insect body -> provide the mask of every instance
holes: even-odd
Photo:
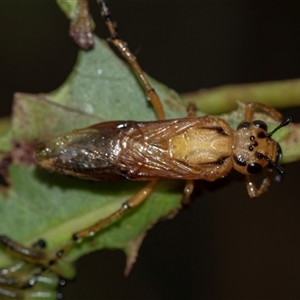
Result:
[[[68,174],[91,179],[120,179],[143,180],[167,178],[172,179],[202,179],[213,180],[226,174],[232,165],[232,154],[233,132],[228,124],[224,120],[209,116],[198,118],[190,118],[149,122],[113,122],[101,123],[82,130],[77,130],[70,134],[39,145],[37,155],[38,162],[42,167]]]
[[[233,168],[246,175],[258,173],[272,162],[275,166],[281,152],[278,144],[268,136],[265,124],[262,129],[261,122],[242,122],[235,132],[228,123],[222,119],[211,116],[198,117],[148,122],[120,121],[101,123],[82,130],[76,130],[72,133],[38,144],[36,157],[39,165],[50,170],[87,179],[99,180],[114,179],[146,180],[155,179],[177,179],[194,180],[201,179],[212,181],[225,176]]]

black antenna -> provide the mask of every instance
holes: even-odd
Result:
[[[268,162],[271,167],[277,171],[281,178],[284,174],[284,169],[271,160],[268,156],[264,155],[264,159]],[[288,117],[280,123],[275,129],[267,134],[268,139],[269,138],[277,131],[281,128],[287,125],[291,122],[292,118],[290,117]]]
[[[270,159],[268,156],[264,156],[264,158],[270,165],[270,166],[276,170],[280,176],[283,176],[284,174],[284,170],[283,168],[272,161]]]
[[[289,124],[291,121],[292,120],[291,117],[287,117],[286,119],[282,121],[282,123],[277,126],[274,130],[267,134],[268,139],[269,138],[277,131],[281,128]]]

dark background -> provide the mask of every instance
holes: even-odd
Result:
[[[138,259],[128,279],[123,277],[125,258],[121,251],[100,251],[82,258],[77,262],[78,278],[64,289],[65,299],[267,299],[300,299],[300,241],[300,203],[298,195],[300,179],[299,163],[285,166],[286,174],[284,182],[272,184],[270,191],[257,199],[249,199],[242,176],[234,172],[226,179],[216,185],[205,185],[198,183],[197,196],[190,209],[183,209],[174,220],[159,223],[148,234],[141,248]],[[300,77],[300,1],[108,1],[114,18],[118,21],[120,35],[126,40],[144,68],[150,75],[180,92],[184,92],[231,83],[243,83],[286,79]],[[77,48],[68,37],[68,21],[53,1],[0,1],[0,81],[0,115],[9,115],[13,92],[18,91],[34,93],[51,91],[57,88],[69,74],[76,59]],[[98,32],[103,37],[109,36],[97,11],[96,3],[92,2]],[[282,112],[292,116],[295,122],[300,122],[300,109],[290,109]]]

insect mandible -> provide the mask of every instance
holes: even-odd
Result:
[[[134,56],[123,41],[118,36],[107,7],[104,1],[98,1],[101,6],[103,15],[110,33],[111,41],[125,58],[139,78],[157,114],[159,120],[150,122],[118,121],[102,123],[83,129],[74,131],[70,133],[39,144],[36,155],[38,165],[49,170],[86,179],[101,180],[111,179],[150,180],[139,192],[125,202],[119,210],[89,227],[74,234],[72,238],[56,252],[56,257],[40,256],[34,257],[33,251],[31,260],[47,269],[58,261],[71,246],[78,240],[94,234],[113,221],[119,218],[127,211],[137,206],[147,199],[148,195],[153,191],[158,179],[179,179],[186,180],[183,201],[188,202],[194,187],[193,180],[201,179],[211,181],[224,177],[233,168],[245,175],[248,193],[252,197],[258,196],[267,190],[270,184],[273,169],[283,176],[284,170],[277,164],[281,154],[280,146],[272,139],[272,135],[280,128],[290,123],[290,118],[286,119],[272,132],[268,132],[266,124],[262,121],[252,119],[255,108],[262,110],[278,121],[282,121],[282,115],[271,107],[258,103],[245,104],[245,117],[235,132],[228,123],[221,119],[213,116],[195,117],[195,107],[190,105],[187,118],[169,120],[165,120],[165,114],[159,98],[145,76]],[[258,189],[253,180],[252,176],[266,169],[267,175]],[[21,252],[19,248],[15,247],[11,240],[2,235],[1,242],[16,252]],[[30,284],[35,284],[33,279]]]

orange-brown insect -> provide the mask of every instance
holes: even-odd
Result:
[[[273,132],[268,133],[266,124],[262,121],[252,121],[254,107],[258,107],[266,111],[275,118],[280,119],[280,114],[272,108],[259,103],[251,103],[246,106],[245,119],[238,127],[235,132],[225,120],[213,116],[195,117],[147,122],[119,121],[100,123],[84,129],[74,131],[69,134],[38,144],[36,154],[37,162],[41,167],[57,172],[82,178],[95,180],[118,179],[141,180],[164,179],[204,180],[213,181],[223,177],[233,168],[246,175],[249,197],[256,197],[265,191],[270,184],[268,176],[259,189],[255,188],[250,175],[261,172],[265,168],[269,170],[275,169],[283,176],[283,169],[276,164],[281,154],[280,146],[270,137],[274,132],[288,123],[289,119],[280,124]]]
[[[4,236],[0,236],[0,240],[5,246],[25,260],[41,266],[41,271],[32,278],[28,285],[33,285],[38,275],[44,270],[51,268],[77,240],[93,235],[114,220],[119,218],[128,210],[137,206],[147,199],[148,195],[152,192],[158,179],[179,179],[186,180],[186,186],[184,190],[184,201],[188,201],[193,189],[193,180],[201,179],[211,181],[224,177],[233,168],[245,175],[249,197],[257,197],[267,190],[271,181],[271,175],[274,168],[281,176],[285,171],[277,164],[281,154],[280,146],[272,138],[273,133],[290,122],[290,118],[285,119],[272,132],[268,132],[266,124],[261,120],[252,120],[255,108],[262,110],[278,121],[282,120],[281,114],[271,107],[258,103],[250,103],[245,105],[245,115],[237,130],[233,130],[227,122],[220,118],[210,116],[196,117],[194,106],[190,105],[187,118],[169,120],[165,120],[165,114],[159,98],[145,76],[136,59],[127,46],[118,36],[109,11],[104,1],[98,0],[104,17],[111,36],[111,42],[116,46],[138,76],[157,114],[159,120],[150,122],[118,121],[102,123],[64,135],[42,143],[38,144],[36,154],[37,164],[44,168],[65,174],[87,179],[98,180],[114,180],[119,179],[142,180],[151,180],[140,191],[125,202],[116,212],[92,225],[74,234],[72,238],[56,252],[55,256],[51,256],[43,249],[28,249],[16,243]],[[266,169],[267,175],[258,189],[253,181],[252,176]]]

